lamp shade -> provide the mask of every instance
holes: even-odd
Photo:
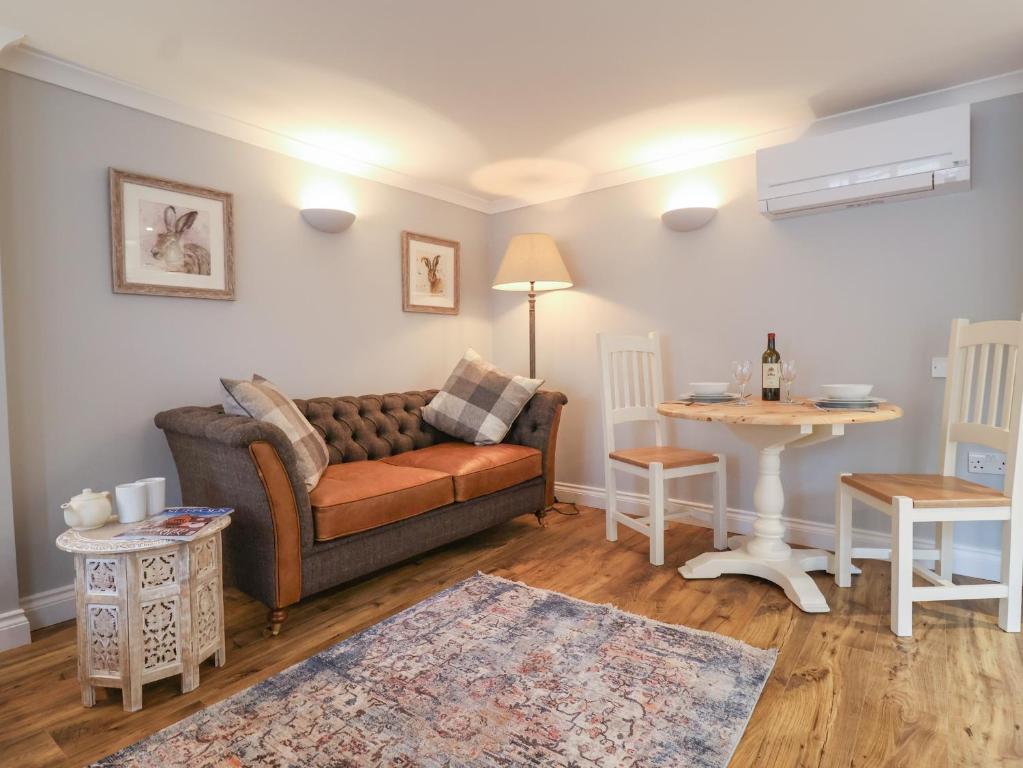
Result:
[[[538,291],[562,289],[571,287],[573,283],[553,239],[550,235],[539,233],[528,233],[514,236],[509,243],[497,273],[493,286],[496,290],[521,291],[534,290]]]

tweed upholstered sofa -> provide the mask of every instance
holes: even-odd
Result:
[[[226,415],[220,406],[179,408],[159,413],[154,421],[165,433],[178,470],[184,504],[234,507],[233,522],[224,535],[226,579],[268,606],[270,630],[276,635],[286,617],[286,608],[305,597],[528,512],[541,518],[553,501],[554,460],[559,419],[566,397],[559,392],[539,391],[531,398],[500,445],[478,447],[451,439],[422,420],[421,410],[437,392],[433,390],[395,394],[294,400],[301,411],[326,440],[331,462],[313,490],[308,490],[297,470],[293,447],[279,427],[244,416]]]

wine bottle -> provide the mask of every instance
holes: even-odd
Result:
[[[780,386],[781,358],[775,347],[775,333],[768,333],[768,345],[762,356],[762,401],[780,401]]]

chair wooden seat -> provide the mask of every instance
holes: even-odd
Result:
[[[712,479],[713,495],[712,521],[715,549],[727,549],[726,460],[718,454],[664,445],[667,426],[657,408],[664,399],[659,337],[655,332],[643,337],[598,333],[598,347],[601,363],[605,482],[607,495],[606,534],[608,541],[618,541],[618,525],[622,524],[650,538],[650,563],[663,566],[666,521],[679,518],[681,512],[667,510],[666,483],[672,480],[703,475]],[[641,518],[618,510],[616,473],[620,472],[646,477],[649,485],[649,514]],[[615,448],[615,426],[622,424],[653,426],[654,444],[638,448]]]
[[[654,463],[661,463],[664,469],[671,469],[708,464],[718,462],[718,456],[714,454],[690,449],[667,446],[652,446],[645,447],[622,449],[610,452],[609,458],[632,465],[647,468]]]
[[[842,476],[841,482],[890,505],[894,497],[903,496],[912,499],[914,508],[948,508],[1010,506],[1011,499],[991,488],[955,477],[940,475],[910,474],[853,474]]]
[[[911,637],[913,604],[926,601],[998,599],[998,626],[1008,632],[1020,633],[1023,604],[1023,463],[1020,422],[1023,401],[1023,324],[1020,320],[972,322],[956,318],[951,327],[941,427],[940,474],[843,474],[836,484],[836,550],[833,563],[836,585],[849,588],[852,584],[853,556],[891,560],[891,627],[895,636]],[[999,582],[981,584],[957,584],[952,580],[954,563],[953,538],[956,523],[1002,521],[1002,546]],[[961,444],[981,445],[1005,454],[1005,490],[999,491],[957,477],[957,454]],[[853,547],[853,500],[888,515],[891,521],[891,548]],[[916,549],[914,527],[922,523],[934,523],[935,548]],[[914,585],[914,575],[930,585]]]

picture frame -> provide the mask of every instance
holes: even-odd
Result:
[[[110,168],[109,177],[112,275],[113,292],[118,293],[229,300],[235,300],[233,237],[233,195],[227,192],[151,176]]]
[[[407,312],[415,312],[457,315],[459,311],[460,293],[460,242],[404,231],[401,236],[402,278],[402,309]]]

